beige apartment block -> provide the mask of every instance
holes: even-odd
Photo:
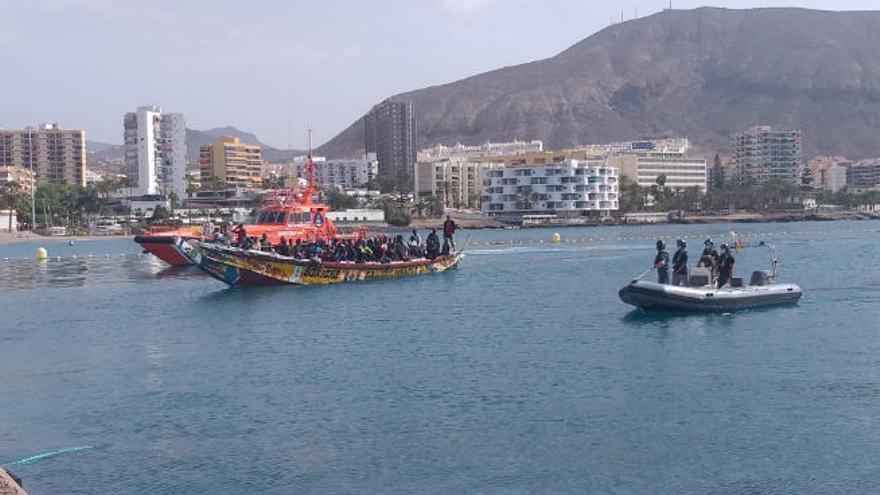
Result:
[[[210,188],[214,177],[220,178],[226,189],[249,190],[259,189],[262,182],[261,173],[262,163],[261,150],[259,146],[242,143],[238,137],[223,136],[217,142],[200,146],[199,164],[202,188]]]
[[[55,124],[46,124],[29,129],[0,130],[0,167],[16,167],[34,171],[36,184],[53,183],[63,183],[73,186],[85,187],[86,181],[86,155],[85,132],[81,130],[69,130],[61,129]]]

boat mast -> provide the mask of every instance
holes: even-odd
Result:
[[[308,135],[309,145],[308,152],[308,161],[307,165],[309,176],[309,180],[304,200],[308,204],[310,204],[315,191],[315,165],[312,156],[312,129],[308,128]]]

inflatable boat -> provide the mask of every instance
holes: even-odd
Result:
[[[798,303],[803,293],[801,287],[793,283],[777,283],[778,261],[774,255],[772,246],[762,243],[758,246],[770,248],[771,257],[771,271],[753,271],[749,284],[744,286],[742,278],[733,278],[730,284],[717,289],[712,282],[709,268],[695,268],[691,270],[687,285],[675,286],[637,279],[620,289],[619,296],[623,302],[646,310],[663,311],[698,311],[721,312]]]
[[[623,302],[646,310],[667,311],[709,311],[720,312],[796,303],[802,297],[802,290],[798,285],[789,283],[739,287],[725,287],[718,290],[710,285],[698,287],[673,286],[642,280],[635,280],[619,290],[619,296]]]

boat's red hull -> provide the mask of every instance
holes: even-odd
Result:
[[[189,266],[193,262],[187,257],[178,244],[180,238],[175,236],[159,235],[147,235],[145,236],[137,236],[134,241],[142,246],[144,250],[152,254],[167,263],[173,266]]]

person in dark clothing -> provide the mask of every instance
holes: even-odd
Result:
[[[679,286],[687,285],[688,279],[688,267],[687,269],[688,256],[686,248],[687,247],[686,242],[682,239],[678,239],[676,243],[677,245],[677,249],[673,256],[672,263],[673,268],[672,285]]]
[[[277,250],[277,253],[283,256],[289,256],[290,253],[288,243],[287,245],[287,241],[283,236],[281,237],[280,238],[280,243]]]
[[[455,244],[453,238],[455,231],[457,227],[455,223],[448,214],[446,220],[443,225],[444,241],[448,241],[453,249],[455,249]]]
[[[718,251],[714,247],[714,242],[710,239],[705,239],[704,246],[698,265],[700,266],[709,268],[714,271],[716,270],[719,258]]]
[[[729,283],[732,277],[735,263],[735,259],[730,252],[729,247],[725,244],[720,245],[721,253],[718,264],[718,278],[717,287],[720,288]]]
[[[669,255],[665,248],[665,244],[661,239],[656,242],[657,254],[655,257],[653,268],[658,271],[658,283],[663,284],[669,284]]]
[[[239,247],[243,247],[247,238],[246,230],[245,229],[244,224],[240,223],[239,225],[232,230],[232,233],[236,234],[236,239],[235,244]]]
[[[438,255],[440,250],[439,239],[437,234],[436,229],[432,229],[431,233],[429,233],[426,239],[426,257],[430,259],[435,259]]]
[[[449,255],[450,251],[450,242],[449,244],[450,239],[444,239],[444,240],[440,255],[445,256]]]

